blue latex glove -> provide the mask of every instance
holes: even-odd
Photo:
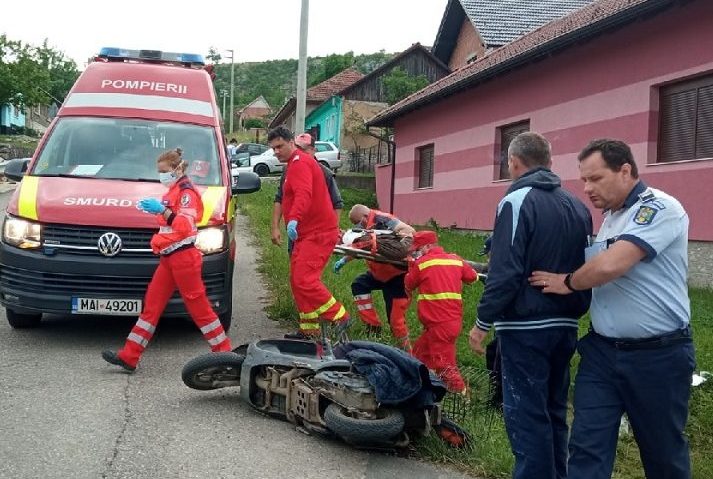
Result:
[[[164,212],[166,208],[158,199],[154,198],[144,198],[138,202],[138,208],[147,213],[154,214],[160,214]]]
[[[295,241],[296,241],[298,237],[297,228],[298,223],[297,220],[290,220],[287,225],[287,234],[290,240]]]
[[[333,270],[335,274],[339,274],[341,272],[340,271],[347,262],[347,257],[345,256],[336,261],[334,265]]]

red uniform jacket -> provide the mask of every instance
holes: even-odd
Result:
[[[372,208],[367,218],[365,229],[393,230],[400,220],[392,215]],[[376,280],[383,282],[387,282],[397,276],[404,274],[405,270],[390,264],[367,261],[367,267]]]
[[[197,224],[203,216],[203,204],[200,196],[187,176],[183,176],[175,183],[169,189],[162,199],[162,204],[174,213],[166,220],[163,215],[157,215],[157,219],[160,226],[159,232],[152,237],[151,244],[152,249],[155,254],[168,254],[178,249],[195,243],[197,235]]]
[[[446,253],[441,247],[434,247],[411,265],[405,279],[405,288],[410,291],[418,288],[418,318],[425,325],[431,325],[442,322],[462,320],[462,283],[471,283],[477,280],[477,272],[458,255]]]
[[[296,149],[288,162],[285,177],[282,201],[283,213],[285,224],[292,220],[298,220],[298,238],[308,236],[314,233],[333,233],[336,241],[338,224],[322,169],[313,157],[301,151]]]

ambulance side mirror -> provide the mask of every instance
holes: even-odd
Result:
[[[261,180],[259,176],[253,172],[240,172],[232,177],[232,195],[243,194],[247,194],[259,191],[261,188]]]
[[[15,159],[9,160],[5,167],[4,176],[10,180],[17,182],[21,181],[28,168],[29,163],[32,158],[19,158]]]

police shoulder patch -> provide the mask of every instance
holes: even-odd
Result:
[[[180,201],[181,206],[185,206],[184,207],[189,205],[191,200],[190,195],[187,193],[186,193],[182,195]]]
[[[639,209],[634,217],[634,222],[639,225],[646,225],[651,224],[658,210],[650,206],[642,205]]]

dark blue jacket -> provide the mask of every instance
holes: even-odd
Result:
[[[383,344],[366,341],[351,341],[338,345],[335,349],[335,357],[342,359],[348,359],[358,373],[363,374],[374,388],[377,401],[382,404],[402,407],[421,408],[428,407],[440,402],[446,391],[444,384],[434,375],[430,373],[424,364],[409,354],[399,349]]]
[[[534,270],[539,270],[558,273],[569,273],[583,266],[585,249],[592,233],[592,220],[589,210],[582,202],[560,186],[560,178],[546,168],[539,167],[529,171],[513,183],[498,206],[492,240],[488,279],[478,309],[477,327],[487,331],[493,324],[497,330],[540,329],[550,327],[577,327],[577,321],[588,309],[591,297],[591,291],[573,293],[568,295],[543,294],[541,289],[529,285],[528,278]]]

